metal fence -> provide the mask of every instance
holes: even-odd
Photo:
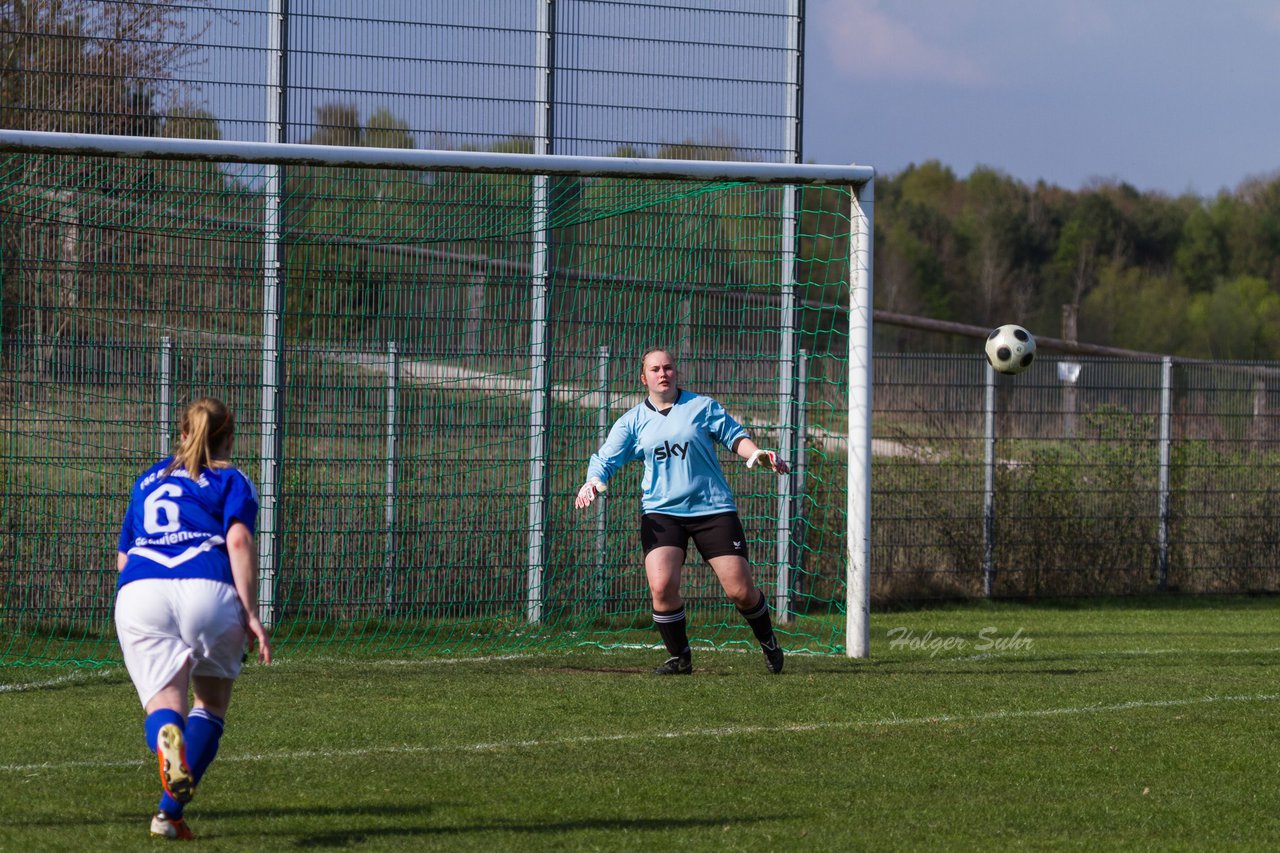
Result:
[[[980,355],[877,353],[875,357],[871,572],[873,599],[880,603],[918,599],[1119,594],[1168,592],[1280,592],[1280,432],[1276,365],[1044,358],[1018,378],[995,376]],[[223,388],[248,412],[260,394],[258,356],[253,345],[235,358],[225,342],[209,349],[158,337],[153,348],[134,342],[64,345],[54,355],[9,339],[10,373],[4,405],[8,500],[34,507],[44,483],[82,482],[83,494],[58,486],[60,506],[116,500],[116,488],[93,494],[84,463],[102,449],[144,459],[167,449],[177,402],[194,387]],[[364,566],[414,562],[395,539],[381,536],[408,512],[440,547],[460,548],[478,532],[447,518],[431,521],[431,494],[397,495],[395,464],[424,465],[433,424],[418,423],[421,400],[395,345],[355,363],[349,350],[295,352],[286,397],[289,440],[295,448],[342,437],[348,451],[334,460],[353,482],[387,482],[385,506],[364,506],[358,531],[342,529],[347,508],[321,519],[291,481],[284,488],[287,561],[294,565],[325,560],[302,535],[344,537],[343,551]],[[793,607],[840,598],[845,572],[842,464],[831,464],[847,441],[830,416],[844,408],[846,391],[817,357],[802,352],[792,542]],[[724,349],[730,342],[718,337],[719,353],[682,364],[692,384],[749,410],[774,394],[775,362]],[[599,377],[601,417],[586,413],[572,427],[574,445],[593,447],[633,367],[634,354],[605,350],[577,355]],[[40,551],[56,563],[59,550],[106,554],[115,504],[101,513],[85,504]],[[629,508],[607,519],[611,547],[571,557],[584,566],[609,564],[619,577],[633,577]],[[768,565],[770,500],[743,482],[743,510],[756,530],[757,550]],[[489,545],[487,557],[520,565],[526,543],[515,532],[522,502],[506,495],[509,532],[494,528],[488,536],[512,538],[508,546]],[[474,471],[437,471],[456,490]],[[512,476],[523,476],[521,460],[494,460]],[[64,473],[20,482],[42,466]],[[78,528],[75,517],[95,518],[90,527]],[[396,447],[419,449],[398,460]],[[502,400],[492,389],[476,397]]]
[[[2,125],[18,129],[200,137],[244,141],[482,150],[532,150],[536,153],[651,156],[799,163],[803,0],[735,0],[674,5],[650,0],[469,0],[457,3],[384,0],[366,7],[321,0],[187,0],[183,2],[68,0],[58,4],[27,3],[0,19],[0,38],[15,70]]]
[[[1015,377],[996,377],[979,357],[881,354],[876,359],[875,433],[878,455],[873,470],[873,579],[879,600],[904,598],[1123,594],[1164,590],[1188,592],[1273,592],[1280,589],[1280,561],[1277,486],[1280,469],[1277,364],[1042,358],[1030,371]]]

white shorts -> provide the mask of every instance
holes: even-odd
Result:
[[[115,624],[125,663],[143,706],[182,671],[189,661],[193,662],[191,674],[235,680],[240,673],[245,649],[246,632],[242,620],[242,608],[234,586],[221,582],[198,578],[175,579],[151,578],[128,582],[118,592],[115,607]]]

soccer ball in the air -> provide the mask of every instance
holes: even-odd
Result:
[[[989,335],[985,344],[985,350],[988,361],[997,372],[1008,374],[1018,374],[1030,366],[1035,357],[1036,343],[1031,333],[1021,326],[1014,324],[1007,324],[994,329]]]

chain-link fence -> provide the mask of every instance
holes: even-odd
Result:
[[[980,357],[881,354],[876,359],[875,434],[879,451],[873,470],[873,580],[879,600],[941,597],[1083,595],[1146,592],[1273,592],[1280,588],[1280,560],[1278,512],[1280,370],[1273,364],[1042,358],[1024,375],[997,378],[988,403],[985,362]]]
[[[364,6],[320,0],[192,0],[158,3],[147,0],[31,0],[0,14],[0,46],[6,54],[5,92],[0,93],[0,126],[18,129],[402,148],[526,151],[575,155],[669,157],[799,163],[803,9],[801,0],[742,0],[690,6],[643,0],[477,0],[452,3],[386,0]]]

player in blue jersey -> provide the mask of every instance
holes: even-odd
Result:
[[[753,580],[747,555],[746,538],[733,496],[716,457],[716,445],[721,444],[745,460],[749,468],[757,465],[786,475],[789,465],[772,451],[760,449],[717,400],[680,389],[673,357],[664,349],[649,349],[642,358],[641,381],[647,392],[646,399],[616,420],[603,445],[589,460],[586,482],[576,495],[575,506],[585,508],[604,490],[613,474],[628,461],[641,460],[644,465],[640,535],[653,608],[653,618],[670,657],[654,671],[661,675],[693,673],[684,604],[680,593],[681,575],[690,538],[715,573],[727,597],[736,605],[761,645],[768,671],[781,673],[785,656],[774,633],[767,601]]]
[[[180,421],[181,442],[172,456],[153,465],[135,481],[120,534],[115,622],[125,664],[146,713],[145,732],[148,746],[157,755],[163,792],[150,831],[155,836],[186,841],[194,837],[182,814],[217,752],[233,686],[249,650],[256,644],[261,662],[271,663],[269,637],[256,612],[257,560],[254,533],[258,510],[257,491],[247,477],[227,461],[234,439],[234,418],[225,405],[215,398],[202,398],[189,405]],[[196,698],[188,714],[190,690]]]

